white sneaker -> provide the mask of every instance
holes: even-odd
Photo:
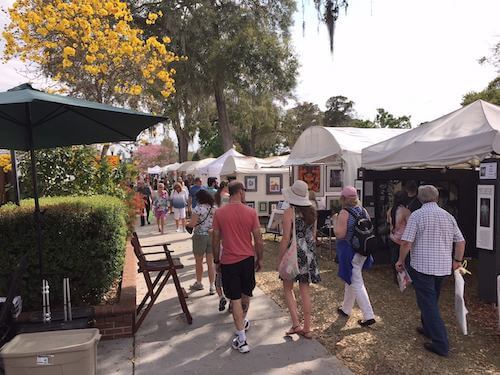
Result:
[[[243,353],[248,353],[250,350],[249,346],[245,340],[242,344],[239,340],[238,337],[235,337],[232,342],[232,348],[239,351],[240,353],[245,354]]]
[[[215,287],[212,285],[210,285],[209,289],[209,293],[210,295],[214,295],[215,293]]]
[[[181,231],[180,228],[177,228],[176,231],[178,233]]]
[[[187,232],[185,228],[182,228],[182,232],[185,233]]]

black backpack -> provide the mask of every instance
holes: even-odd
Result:
[[[355,218],[355,223],[354,225],[352,238],[350,239],[350,243],[354,251],[359,254],[363,256],[368,256],[373,253],[377,246],[377,240],[374,234],[374,228],[373,224],[369,218],[364,210],[362,215],[358,215],[357,213],[350,209],[345,208],[347,212]]]

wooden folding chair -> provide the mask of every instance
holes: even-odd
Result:
[[[186,302],[187,294],[181,286],[176,270],[184,267],[179,258],[172,258],[171,253],[174,251],[169,251],[167,243],[155,245],[141,246],[137,235],[134,231],[131,242],[136,256],[138,260],[138,273],[142,273],[145,279],[147,285],[148,291],[137,308],[136,311],[136,321],[134,327],[134,333],[137,331],[158,297],[170,277],[172,278],[176,288],[179,301],[187,320],[188,324],[192,324],[192,317],[188,309]],[[156,252],[143,252],[142,248],[157,247],[162,246],[164,251]],[[164,254],[165,258],[157,260],[147,260],[146,256],[155,254]],[[158,272],[153,282],[150,274],[154,272]]]

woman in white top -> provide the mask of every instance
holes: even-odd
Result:
[[[186,208],[188,200],[188,196],[185,191],[179,183],[175,183],[174,186],[173,191],[171,196],[172,204],[174,212],[174,217],[176,224],[177,232],[186,232],[185,228],[186,222]]]

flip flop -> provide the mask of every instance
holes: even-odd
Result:
[[[285,334],[288,336],[292,335],[293,334],[297,334],[301,335],[302,334],[302,330],[299,325],[291,327],[287,332],[286,330]]]
[[[311,331],[302,331],[298,334],[307,339],[313,339],[313,332]]]

